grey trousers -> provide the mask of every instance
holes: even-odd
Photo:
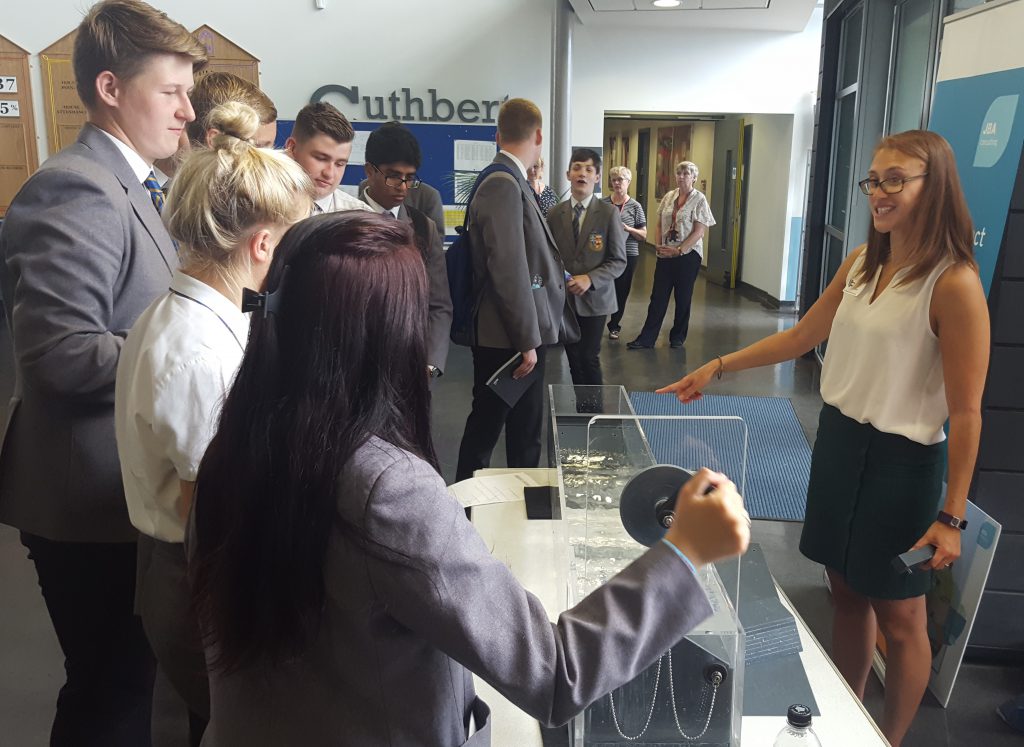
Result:
[[[191,598],[187,577],[187,563],[183,544],[164,542],[140,533],[138,544],[136,595],[136,612],[140,615],[145,633],[162,670],[193,716],[205,721],[210,718],[209,687],[205,660],[197,623],[190,611]]]

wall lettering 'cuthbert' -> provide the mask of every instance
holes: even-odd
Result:
[[[455,120],[464,123],[495,124],[497,111],[501,104],[508,99],[508,94],[501,100],[478,100],[466,99],[457,102],[438,96],[435,88],[427,88],[428,100],[412,96],[411,88],[402,88],[398,91],[393,91],[387,96],[360,96],[358,86],[346,87],[335,84],[328,84],[317,89],[311,97],[310,103],[319,102],[330,94],[336,94],[356,105],[362,104],[365,120],[383,120],[433,122],[449,122]]]

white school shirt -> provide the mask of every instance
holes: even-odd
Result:
[[[518,168],[524,179],[528,180],[527,173],[527,168],[519,158],[511,152],[504,150],[500,150],[499,153],[503,154],[511,160]]]
[[[140,183],[144,183],[153,169],[152,165],[147,163],[140,155],[124,142],[102,128],[96,128],[107,137],[115,146],[122,155],[138,179]]]
[[[391,213],[392,216],[397,219],[399,215],[401,204],[397,205],[390,209],[386,209],[374,200],[368,191],[364,191],[365,202],[369,205],[373,212],[380,214],[387,212]]]
[[[864,261],[864,253],[854,262],[847,276],[842,299],[832,323],[821,374],[820,392],[823,400],[859,423],[869,423],[880,431],[903,436],[920,444],[931,445],[946,439],[943,429],[948,413],[939,340],[931,328],[930,307],[935,283],[952,262],[942,262],[925,277],[906,285],[896,285],[908,269],[899,270],[875,301],[871,303],[881,270],[859,286],[855,279]]]
[[[329,213],[342,211],[359,210],[372,211],[369,205],[355,197],[340,189],[336,189],[335,191],[325,197],[314,201],[319,209],[317,212]]]
[[[594,197],[593,192],[581,201],[577,201],[574,197],[570,197],[570,220],[577,204],[582,205],[582,210],[579,217],[579,226],[582,227],[584,222],[590,205]]]
[[[140,532],[166,542],[183,542],[186,519],[180,515],[180,480],[195,481],[200,462],[214,433],[222,404],[240,364],[249,329],[249,317],[217,290],[176,270],[168,291],[145,310],[128,334],[121,351],[115,383],[115,428],[123,483],[130,520]]]

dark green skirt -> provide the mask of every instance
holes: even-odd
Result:
[[[805,556],[841,574],[853,590],[870,598],[903,599],[922,595],[931,588],[931,571],[900,575],[891,568],[893,559],[913,546],[935,520],[941,499],[946,455],[946,442],[926,446],[901,436],[881,432],[869,424],[860,424],[826,403],[821,412],[816,442],[813,450],[805,520],[799,548]]]

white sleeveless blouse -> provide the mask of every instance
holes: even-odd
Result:
[[[875,301],[871,302],[881,270],[861,285],[855,287],[854,280],[864,261],[863,253],[853,264],[847,278],[842,300],[832,323],[821,375],[821,395],[823,400],[857,422],[870,424],[880,431],[900,435],[924,445],[939,443],[946,438],[943,427],[948,415],[939,342],[931,328],[929,315],[933,289],[939,277],[953,262],[941,262],[930,274],[907,285],[895,285],[907,269],[900,270]]]

